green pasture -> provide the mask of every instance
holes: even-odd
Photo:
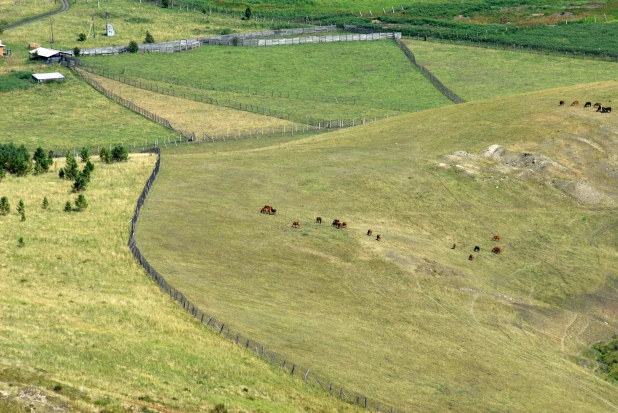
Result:
[[[57,172],[64,160],[57,160],[49,173],[18,178],[10,176],[0,182],[0,196],[7,196],[12,206],[11,214],[0,217],[0,278],[0,352],[2,359],[0,367],[0,411],[14,413],[23,411],[7,405],[7,395],[18,388],[40,388],[52,394],[75,400],[72,411],[120,413],[128,411],[182,413],[211,411],[216,404],[224,404],[229,412],[252,411],[284,412],[356,410],[351,406],[342,404],[326,393],[302,382],[212,332],[194,320],[160,290],[132,257],[126,245],[135,203],[154,165],[155,157],[150,155],[131,155],[128,163],[107,165],[94,159],[95,167],[90,185],[84,194],[89,204],[84,212],[63,212],[64,203],[77,197],[70,192],[70,182],[58,179]],[[27,219],[22,223],[15,209],[20,199],[25,201]],[[44,211],[41,206],[44,197],[48,198],[49,208]],[[52,411],[34,402],[37,411]],[[23,246],[19,247],[18,238],[23,238]]]
[[[61,2],[54,0],[24,0],[20,1],[12,0],[0,0],[0,22],[4,21],[7,25],[11,25],[61,8]]]
[[[418,62],[426,67],[453,91],[467,100],[476,100],[553,88],[606,80],[618,79],[617,63],[565,58],[535,54],[505,51],[449,44],[404,39],[404,41],[413,52]],[[582,95],[579,100],[591,100]]]
[[[64,83],[56,83],[36,85],[23,90],[17,89],[8,92],[0,93],[0,99],[11,103],[7,105],[0,105],[0,117],[6,120],[7,127],[3,129],[1,140],[5,143],[12,142],[25,145],[33,149],[41,145],[60,153],[66,150],[86,146],[96,150],[97,146],[123,143],[127,146],[137,140],[137,144],[147,141],[169,137],[173,132],[139,116],[102,95],[86,83],[77,78],[68,70],[57,67],[48,68],[44,71],[60,70],[67,79]],[[0,76],[0,87],[4,83]]]
[[[251,31],[258,31],[270,26],[265,24],[234,19],[225,15],[196,13],[158,7],[144,3],[128,0],[113,0],[102,2],[79,2],[71,4],[71,8],[60,16],[54,17],[54,49],[90,48],[114,45],[126,45],[132,40],[143,43],[147,30],[151,33],[156,41],[166,41],[215,35],[220,34],[223,29],[228,29],[234,32]],[[28,42],[37,42],[49,48],[51,38],[49,18],[8,31],[2,37],[3,42],[13,49],[14,56],[25,59]],[[96,38],[91,37],[82,42],[77,40],[80,33],[88,35],[93,14],[94,18]],[[109,23],[114,25],[116,33],[115,37],[107,37],[105,33],[106,11],[109,10]]]
[[[366,109],[361,107],[387,109],[396,106],[406,110],[419,110],[446,105],[450,103],[409,61],[395,43],[389,40],[377,41],[313,44],[265,47],[230,47],[206,46],[192,51],[175,54],[125,54],[107,58],[93,57],[83,58],[86,62],[99,65],[108,73],[120,74],[172,84],[188,85],[196,88],[217,89],[218,96],[226,96],[230,99],[248,100],[246,95],[256,95],[252,99],[264,106],[286,105],[284,101],[272,98],[293,98],[287,105],[286,110],[304,111],[303,106],[311,107],[316,102],[330,104],[323,109],[322,117],[331,115],[331,107],[340,106],[339,110],[353,114]],[[205,90],[206,94],[214,94],[214,90]]]
[[[164,152],[161,173],[138,224],[137,240],[149,262],[200,307],[234,329],[260,340],[289,359],[311,367],[316,374],[336,378],[351,388],[410,410],[427,412],[532,411],[611,411],[618,400],[615,388],[593,370],[594,362],[584,358],[591,343],[611,337],[618,327],[612,302],[618,297],[614,287],[616,238],[609,229],[615,222],[615,162],[617,119],[578,107],[557,107],[557,99],[586,92],[592,101],[608,102],[618,91],[618,82],[605,82],[451,106],[295,141],[253,140],[250,149],[241,142],[194,146]],[[510,151],[543,154],[563,166],[554,169],[526,171],[480,157],[480,153],[493,144],[505,145]],[[559,189],[558,181],[585,181],[614,201],[589,207]],[[468,151],[481,159],[452,161],[442,158],[456,151]],[[278,209],[277,216],[263,215],[258,212],[265,203]],[[348,222],[348,229],[338,230],[329,225],[333,218]],[[489,252],[495,245],[504,249],[500,256]],[[290,228],[293,220],[301,223],[301,229]],[[314,224],[316,215],[323,218],[324,224]],[[491,240],[496,233],[503,239],[498,243]]]

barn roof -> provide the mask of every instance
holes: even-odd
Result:
[[[29,53],[31,54],[35,54],[40,57],[49,58],[54,56],[60,54],[60,51],[56,50],[40,47],[38,48],[30,51]]]
[[[65,77],[61,74],[57,72],[53,72],[49,73],[33,74],[32,77],[34,78],[38,81],[51,80],[63,80]]]

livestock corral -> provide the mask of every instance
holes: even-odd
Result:
[[[1,40],[14,48],[13,56],[0,61],[0,98],[11,102],[0,107],[5,124],[0,142],[26,145],[19,150],[47,154],[49,172],[30,159],[23,174],[5,173],[0,155],[0,313],[0,411],[164,412],[413,411],[607,412],[616,410],[618,399],[606,343],[618,332],[617,288],[618,121],[611,105],[618,95],[617,63],[473,47],[406,38],[406,31],[421,29],[413,13],[436,13],[422,24],[456,32],[503,14],[527,21],[519,10],[498,10],[495,2],[462,3],[391,6],[375,3],[381,10],[364,10],[370,3],[280,2],[159,2],[115,0],[74,4],[54,18],[7,30]],[[128,41],[154,37],[161,42],[215,36],[218,40],[174,53],[129,53]],[[344,29],[372,41],[279,44],[276,29],[290,27],[341,37]],[[74,53],[52,68],[27,58],[26,43],[43,41],[54,29],[56,45]],[[65,175],[79,153],[78,170],[89,168],[88,189],[71,186]],[[68,80],[61,84],[34,84],[25,74],[59,72]],[[77,48],[113,47],[124,52],[117,56],[80,56]],[[102,36],[95,27],[103,17],[114,23],[117,36]],[[19,15],[34,19],[52,6],[45,3]],[[273,33],[257,47],[233,40],[263,36]],[[106,150],[132,152],[115,164]],[[554,10],[555,6],[535,1],[525,9]],[[389,35],[365,36],[377,27]],[[89,201],[76,210],[78,193]],[[342,13],[342,5],[364,9]],[[438,17],[459,9],[460,16]]]

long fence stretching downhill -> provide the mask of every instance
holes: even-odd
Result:
[[[465,100],[460,97],[443,84],[443,83],[421,64],[417,63],[415,57],[413,53],[407,46],[404,42],[397,38],[394,38],[395,41],[413,64],[425,75],[436,88],[448,98],[456,104],[465,103]]]
[[[255,354],[256,356],[267,360],[270,364],[277,365],[291,375],[295,376],[330,393],[335,397],[377,412],[404,413],[406,412],[365,396],[346,388],[342,385],[334,382],[309,367],[298,364],[278,353],[267,348],[262,344],[230,328],[228,324],[215,318],[215,316],[206,314],[193,303],[181,292],[169,284],[165,279],[147,260],[141,252],[136,242],[135,233],[140,211],[159,174],[161,165],[161,155],[159,147],[149,150],[157,155],[157,162],[140,195],[131,222],[131,231],[128,246],[133,256],[165,293],[182,306],[185,311],[215,332],[238,345],[243,347]]]

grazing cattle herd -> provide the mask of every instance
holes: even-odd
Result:
[[[603,107],[601,103],[598,102],[593,105],[592,106],[592,102],[589,101],[584,103],[584,108],[592,107],[597,108],[596,112],[605,113],[611,113],[612,110],[610,106]],[[571,106],[576,106],[580,105],[578,100],[574,100],[571,104]],[[559,106],[563,106],[565,105],[565,101],[564,100],[560,100],[559,102]]]
[[[277,210],[271,206],[265,205],[260,211],[261,214],[275,215]],[[344,229],[348,227],[347,223],[343,222],[338,219],[334,219],[331,225],[332,226],[338,229]],[[502,250],[500,247],[493,247],[491,252],[495,254],[501,254]],[[300,229],[301,225],[299,221],[294,221],[291,226],[293,228]],[[495,235],[492,237],[492,241],[497,242],[501,242],[501,238],[499,235]],[[316,224],[322,224],[322,217],[318,216],[315,221]],[[481,249],[477,244],[473,250],[475,253],[479,253]],[[469,254],[468,259],[469,261],[473,261],[476,257],[472,254]],[[366,235],[371,237],[373,233],[372,229],[368,229]],[[377,233],[376,241],[381,241],[382,239],[381,235]],[[457,244],[453,242],[451,249],[455,250],[457,248]],[[561,100],[561,105],[563,102]]]

